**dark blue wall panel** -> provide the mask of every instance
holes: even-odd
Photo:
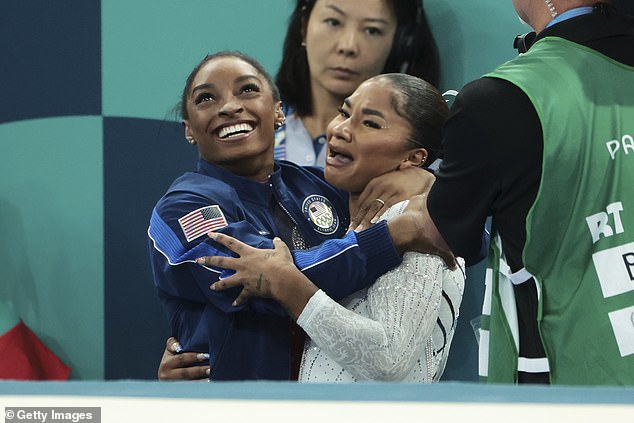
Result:
[[[105,379],[131,378],[150,379],[156,378],[158,365],[169,331],[153,285],[148,256],[147,228],[152,208],[174,179],[183,172],[196,169],[197,149],[186,143],[180,123],[155,120],[124,118],[104,118],[104,169],[105,333]]]
[[[0,1],[0,123],[31,118],[74,115],[101,115],[101,31],[100,2],[93,0],[68,0],[60,1],[40,0]]]

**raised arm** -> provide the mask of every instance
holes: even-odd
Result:
[[[410,373],[417,360],[423,356],[424,348],[436,348],[427,341],[437,320],[446,265],[436,256],[407,253],[403,265],[383,276],[368,291],[368,316],[361,316],[340,305],[329,297],[293,266],[291,255],[282,242],[276,239],[274,250],[258,250],[220,234],[212,234],[216,240],[238,254],[240,258],[206,257],[200,259],[201,263],[235,269],[234,275],[213,285],[213,289],[220,290],[240,286],[245,287],[236,301],[237,306],[254,295],[277,299],[326,353],[360,380],[400,380]],[[464,280],[462,273],[458,270],[450,273],[455,286],[460,287],[459,294],[454,296],[454,306],[456,310],[460,302]],[[435,361],[433,373],[425,376],[430,380],[434,377],[439,364]],[[447,330],[453,329],[453,320]]]
[[[367,293],[367,315],[361,315],[339,304],[320,291],[312,297],[297,321],[314,343],[327,355],[358,380],[372,380],[401,381],[411,374],[419,359],[424,357],[426,349],[431,349],[430,336],[436,323],[441,297],[442,277],[445,266],[439,258],[415,253],[406,253],[403,264],[379,278]],[[433,379],[434,374],[425,374],[427,380]]]
[[[239,291],[219,293],[209,290],[210,284],[219,279],[229,276],[230,272],[198,265],[195,261],[200,256],[230,256],[231,252],[215,242],[205,234],[189,241],[178,220],[195,211],[213,207],[213,201],[200,195],[179,193],[179,197],[165,204],[160,203],[153,212],[148,233],[150,240],[150,254],[153,266],[155,283],[161,296],[202,304],[212,303],[225,312],[232,313],[247,308],[257,312],[283,314],[284,310],[276,302],[259,300],[241,304],[238,308],[232,305]],[[340,299],[370,284],[381,274],[400,263],[401,258],[392,244],[389,232],[385,225],[377,225],[362,233],[348,233],[343,239],[332,239],[311,250],[293,251],[293,258],[298,268],[335,299]],[[273,246],[270,236],[263,235],[260,228],[245,220],[240,208],[231,204],[217,209],[222,213],[216,231],[234,237],[255,248],[269,248]]]
[[[275,241],[275,250],[254,248],[238,240],[219,233],[209,233],[210,237],[236,254],[239,257],[230,257],[225,254],[221,256],[202,256],[196,260],[201,265],[223,269],[231,269],[227,273],[228,277],[212,285],[217,292],[243,287],[242,291],[232,304],[239,307],[252,297],[274,298],[286,307],[293,318],[297,318],[303,309],[311,292],[316,292],[318,288],[308,277],[295,267],[290,253],[281,240]],[[421,222],[431,222],[425,206],[423,196],[414,196],[403,213],[390,220],[387,225],[394,246],[399,252],[412,251],[431,253],[440,256],[451,269],[457,269],[455,258],[436,229],[422,226]],[[423,218],[427,212],[427,221]],[[304,291],[297,292],[298,288]]]
[[[383,174],[372,179],[365,187],[359,199],[360,206],[351,217],[350,228],[359,231],[367,228],[374,223],[393,205],[399,202],[410,199],[415,196],[428,193],[435,180],[434,175],[429,171],[423,168],[417,167],[408,167]]]
[[[311,339],[325,355],[335,361],[357,380],[416,381],[431,381],[440,376],[452,336],[464,286],[464,276],[460,270],[449,271],[443,261],[437,256],[406,252],[402,264],[379,278],[368,290],[363,299],[354,298],[347,304],[339,304],[320,291],[311,297],[297,321]],[[391,218],[402,211],[402,205],[389,209],[386,218]],[[445,336],[438,336],[435,343],[431,333],[441,327]],[[312,375],[309,367],[302,376],[309,380],[320,375]],[[451,307],[452,313],[440,313],[441,307],[444,311]]]

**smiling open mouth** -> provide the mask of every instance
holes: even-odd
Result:
[[[218,132],[218,136],[222,139],[227,139],[241,135],[246,134],[253,131],[253,125],[246,123],[242,123],[240,124],[232,125],[221,128]]]

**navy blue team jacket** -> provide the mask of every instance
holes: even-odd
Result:
[[[349,224],[347,194],[327,184],[320,168],[304,168],[285,161],[277,162],[268,183],[261,183],[232,174],[201,159],[196,172],[187,173],[176,179],[154,208],[149,225],[150,253],[155,285],[165,310],[174,336],[178,338],[185,350],[210,352],[211,380],[240,380],[253,379],[288,380],[290,376],[290,360],[289,343],[291,320],[280,305],[269,299],[250,299],[247,304],[237,307],[231,305],[240,289],[215,292],[209,289],[211,283],[229,274],[226,270],[206,268],[195,263],[196,258],[209,255],[230,255],[226,250],[206,236],[207,228],[227,234],[255,247],[272,248],[272,237],[279,236],[272,209],[279,206],[296,225],[308,244],[317,247],[293,251],[294,260],[300,270],[331,297],[338,300],[373,283],[376,278],[399,263],[401,259],[392,244],[384,221],[361,233],[346,233]]]

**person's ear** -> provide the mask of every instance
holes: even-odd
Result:
[[[183,120],[182,123],[184,130],[186,140],[191,144],[195,144],[196,142],[193,135],[193,131],[188,121],[189,120]]]
[[[428,154],[426,149],[422,148],[417,148],[409,151],[407,156],[399,165],[399,170],[410,167],[419,167],[424,164],[427,158]]]
[[[282,108],[282,103],[281,101],[276,103],[275,109],[274,120],[274,125],[275,129],[277,129],[284,125],[286,121],[285,115]]]

